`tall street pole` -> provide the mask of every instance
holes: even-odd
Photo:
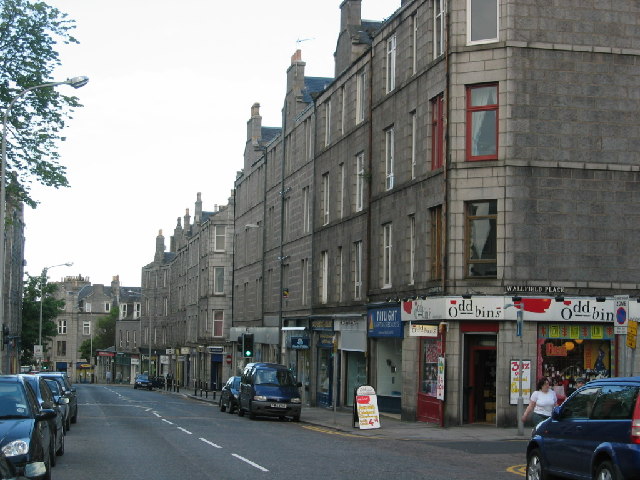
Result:
[[[33,90],[61,85],[69,85],[77,89],[87,84],[89,80],[88,77],[82,76],[72,78],[59,82],[51,82],[37,85],[26,89],[17,94],[10,102],[4,112],[1,148],[0,193],[0,325],[7,325],[7,320],[5,317],[5,260],[6,254],[5,250],[6,224],[6,188],[7,166],[7,139],[8,121],[10,114],[12,108],[17,101]],[[2,371],[1,356],[0,357],[0,371]]]

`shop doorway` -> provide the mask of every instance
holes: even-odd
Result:
[[[495,424],[496,418],[496,361],[497,357],[496,344],[497,336],[493,334],[466,334],[465,339],[465,368],[463,395],[463,423],[486,423]]]

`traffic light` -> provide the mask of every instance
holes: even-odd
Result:
[[[253,357],[254,355],[254,334],[243,334],[243,356],[246,357]]]

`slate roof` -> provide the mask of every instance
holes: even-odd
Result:
[[[313,103],[313,98],[312,94],[322,92],[335,79],[328,77],[305,77],[305,85],[302,92],[303,96],[303,101],[306,103]]]

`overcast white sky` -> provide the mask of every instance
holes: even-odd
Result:
[[[177,220],[188,207],[192,216],[197,192],[202,192],[203,210],[212,211],[215,204],[228,204],[237,171],[242,168],[247,122],[253,102],[260,102],[264,126],[280,126],[288,66],[296,48],[301,48],[307,75],[333,77],[333,59],[340,22],[340,0],[246,0],[242,2],[191,0],[45,0],[77,21],[74,36],[82,43],[60,48],[63,62],[55,81],[83,74],[91,78],[88,85],[74,92],[83,104],[63,133],[68,139],[59,146],[71,187],[66,189],[36,188],[33,193],[40,206],[26,210],[26,273],[38,275],[42,268],[73,261],[73,267],[56,267],[48,272],[52,282],[68,275],[85,275],[94,283],[110,284],[113,275],[119,275],[122,286],[140,286],[141,268],[153,260],[156,236],[162,228],[167,249]],[[372,20],[388,18],[400,5],[400,0],[362,0],[362,18]]]

